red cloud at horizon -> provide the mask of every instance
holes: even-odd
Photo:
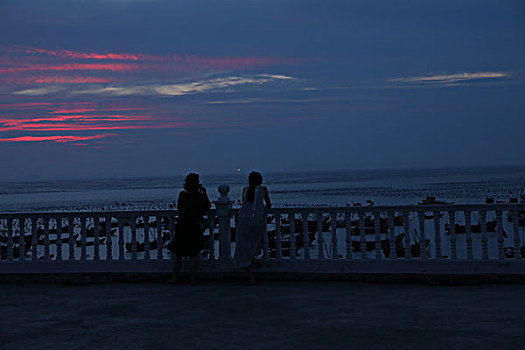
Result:
[[[172,122],[170,123],[139,125],[115,125],[93,124],[85,125],[70,123],[63,123],[59,124],[49,123],[43,123],[36,125],[29,124],[21,126],[16,126],[4,128],[4,131],[19,131],[23,130],[28,131],[30,130],[35,131],[84,131],[107,130],[129,130],[152,129],[161,129],[193,126],[197,123],[185,122]],[[202,126],[210,126],[210,123],[198,123]]]
[[[90,140],[99,139],[106,137],[116,135],[111,133],[102,134],[87,136],[73,136],[69,135],[53,136],[23,136],[11,138],[0,138],[0,142],[38,142],[49,141],[54,142],[61,143]]]
[[[85,83],[110,83],[116,81],[112,79],[93,77],[45,77],[43,78],[31,78],[36,83],[72,83],[76,84]]]
[[[48,117],[25,119],[0,119],[0,123],[8,126],[27,125],[32,125],[29,123],[38,123],[44,121],[53,122],[57,122],[71,120],[79,121],[83,122],[88,121],[128,121],[149,120],[152,118],[149,116],[119,115],[85,115],[82,114],[78,115],[53,115]],[[5,128],[1,131],[5,131],[8,129]]]
[[[79,52],[67,50],[50,50],[31,47],[18,46],[17,49],[26,53],[38,53],[45,54],[53,56],[62,57],[66,57],[80,59],[91,59],[124,60],[131,60],[135,61],[145,59],[145,56],[141,55],[123,53],[121,54],[117,54],[107,53],[109,54],[91,53]]]
[[[55,109],[49,112],[50,114],[54,114],[85,113],[89,112],[106,111],[136,111],[140,109],[145,109],[143,108],[112,108],[106,109],[84,108],[73,108],[71,109]]]
[[[27,53],[36,53],[45,54],[56,57],[80,59],[138,61],[173,62],[206,65],[214,67],[243,66],[260,66],[291,63],[299,61],[295,58],[273,57],[260,57],[256,56],[242,57],[201,57],[193,54],[173,55],[156,55],[128,53],[91,53],[79,51],[63,50],[51,50],[31,47],[17,46],[17,50]]]
[[[49,71],[47,70],[55,71],[96,70],[121,71],[128,71],[135,70],[139,68],[139,66],[135,64],[119,63],[69,63],[65,64],[40,64],[36,65],[19,67],[9,68],[0,69],[0,73],[12,73],[32,71]]]

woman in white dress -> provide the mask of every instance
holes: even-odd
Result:
[[[263,178],[259,172],[253,172],[249,174],[249,186],[243,188],[242,195],[242,206],[239,212],[236,234],[236,244],[234,258],[234,266],[241,268],[246,268],[249,275],[249,283],[255,283],[252,269],[254,265],[261,265],[255,259],[254,255],[258,252],[263,235],[266,234],[266,223],[267,225],[265,210],[271,208],[271,203],[268,190],[265,186],[262,186]]]

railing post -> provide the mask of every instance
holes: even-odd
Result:
[[[487,226],[487,214],[486,210],[480,210],[479,212],[480,216],[481,236],[482,254],[482,258],[483,260],[487,260],[489,259],[488,252],[488,247]]]
[[[62,260],[62,219],[63,218],[59,217],[55,219],[56,233],[57,231],[55,244],[56,248],[56,256],[55,260],[60,261]]]
[[[473,243],[471,227],[471,220],[472,214],[470,210],[465,210],[464,212],[465,218],[466,238],[467,261],[468,260],[473,260]]]
[[[331,224],[332,222],[331,229],[331,258],[334,259],[338,259],[339,257],[338,253],[337,238],[337,213],[332,211],[331,216]],[[322,234],[322,229],[321,231],[321,236]]]
[[[12,261],[13,259],[13,221],[10,217],[7,220],[7,261]],[[37,236],[34,232],[34,225],[32,228],[32,232],[33,236]]]
[[[144,235],[143,239],[144,247],[144,259],[146,260],[150,260],[150,250],[149,229],[149,219],[150,219],[149,215],[147,215],[143,216],[143,218],[144,223],[143,230]]]
[[[281,217],[280,213],[275,213],[275,219],[276,235],[275,240],[276,238],[276,257],[277,259],[281,259],[283,258],[282,253],[282,247],[281,240],[282,242],[281,225]]]
[[[360,243],[360,247],[361,253],[360,255],[361,259],[367,259],[366,241],[365,222],[365,211],[363,211],[359,213],[359,225]]]
[[[419,234],[420,254],[420,259],[425,260],[423,259],[427,259],[426,252],[426,235],[425,231],[424,214],[424,210],[423,212],[422,210],[417,212],[419,224],[419,230],[420,230]]]
[[[19,242],[18,240],[19,246],[19,261],[25,261],[25,219],[23,218],[19,218]]]
[[[455,214],[455,210],[449,210],[449,215],[450,235],[450,240],[451,258],[453,259],[457,259],[457,242],[456,231]]]
[[[324,239],[322,229],[322,213],[318,213],[316,214],[317,234],[318,254],[318,259],[323,259],[325,258],[324,253]],[[332,221],[332,225],[334,224]]]
[[[440,222],[440,213],[442,212],[434,210],[433,213],[434,225],[434,229],[435,237],[434,235],[435,251],[435,255],[434,259],[438,260],[442,259],[441,247],[441,243]]]
[[[503,211],[501,210],[496,210],[497,230],[497,234],[498,254],[498,259],[501,260],[505,260],[504,249],[503,225]]]
[[[94,247],[94,253],[93,260],[98,261],[100,260],[100,244],[99,237],[100,231],[99,233],[100,227],[100,217],[96,216],[93,217],[93,221]]]
[[[388,217],[388,224],[389,222],[388,229],[389,234],[390,252],[390,259],[396,259],[397,257],[396,247],[395,236],[395,213],[394,211],[390,211],[387,213]]]
[[[106,216],[105,219],[106,242],[106,260],[113,260],[112,249],[112,236],[111,232],[112,226],[112,217],[110,216]]]
[[[380,226],[380,212],[378,211],[373,213],[374,217],[374,225],[375,245],[375,250],[376,254],[375,255],[375,259],[382,259],[382,249],[381,245]]]
[[[49,234],[50,220],[49,218],[45,218],[43,219],[44,223],[44,260],[46,261],[50,260]]]
[[[86,228],[86,224],[87,218],[85,217],[80,217],[80,224],[81,228],[80,232],[81,244],[81,261],[85,261],[87,258],[87,249],[86,244],[87,246],[86,233],[87,235]]]
[[[405,257],[406,259],[410,259],[412,258],[411,249],[411,244],[410,231],[410,212],[408,211],[404,211],[402,215],[403,215],[404,238],[405,246]]]
[[[345,225],[346,237],[345,241],[346,247],[346,259],[353,259],[352,252],[352,247],[351,226],[351,212],[347,211],[345,213]]]
[[[230,186],[226,184],[223,184],[217,187],[220,195],[217,201],[213,201],[216,207],[216,214],[218,219],[219,231],[219,262],[225,264],[230,263],[232,258],[231,253],[231,212],[233,201],[232,202],[228,196],[230,190]]]
[[[514,240],[515,258],[516,259],[518,260],[522,258],[520,249],[521,247],[520,235],[519,230],[519,212],[520,211],[516,210],[511,212],[511,213],[513,220],[513,236]]]
[[[297,258],[296,249],[295,226],[295,214],[294,212],[290,212],[288,216],[290,225],[290,259],[295,259]]]

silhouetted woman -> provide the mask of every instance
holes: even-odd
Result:
[[[246,268],[249,276],[249,283],[255,283],[252,269],[254,265],[261,265],[255,261],[255,254],[259,251],[261,239],[266,232],[266,221],[265,208],[271,208],[271,203],[268,190],[265,186],[262,186],[263,179],[261,174],[257,172],[253,172],[249,174],[249,186],[243,188],[242,195],[242,204],[238,218],[236,234],[236,244],[234,258],[234,266],[239,267]]]
[[[187,256],[191,258],[190,277],[190,283],[195,284],[197,280],[196,276],[199,263],[199,253],[203,249],[204,239],[204,234],[203,216],[212,208],[205,189],[199,182],[199,175],[195,173],[189,173],[185,179],[184,190],[180,192],[177,203],[178,213],[179,214],[171,249],[174,254],[173,273],[173,277],[167,282],[174,284],[179,283],[179,274],[182,263],[182,257]]]

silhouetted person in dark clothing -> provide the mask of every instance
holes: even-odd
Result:
[[[203,249],[204,239],[204,221],[203,216],[210,210],[211,206],[206,190],[199,182],[199,175],[195,173],[189,173],[185,179],[184,190],[179,193],[177,205],[179,215],[171,248],[174,254],[173,273],[172,278],[167,283],[175,284],[179,283],[179,274],[182,264],[182,257],[187,256],[191,258],[190,279],[191,284],[197,283],[197,273],[199,262],[199,253]]]

